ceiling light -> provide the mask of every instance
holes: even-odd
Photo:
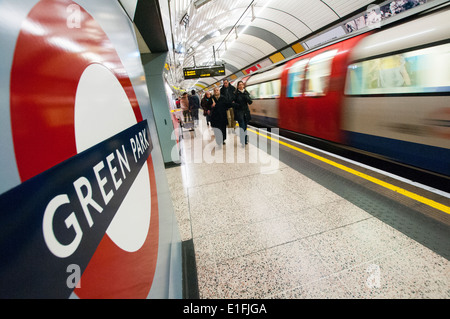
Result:
[[[198,9],[202,6],[206,4],[212,0],[198,0],[194,2],[194,5],[196,9]]]
[[[211,37],[217,37],[221,35],[219,34],[221,34],[219,30],[217,30],[212,32],[208,35]]]

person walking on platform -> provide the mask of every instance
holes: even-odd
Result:
[[[198,124],[198,113],[200,106],[200,100],[195,90],[192,90],[191,92],[191,96],[188,97],[189,103],[189,107],[191,111],[192,116],[192,120],[193,118],[195,124]]]
[[[185,123],[191,120],[191,116],[189,108],[189,104],[188,95],[186,92],[184,92],[180,100],[180,105],[183,112],[184,122]]]
[[[225,97],[222,96],[218,87],[215,87],[213,92],[214,92],[212,99],[213,100],[212,109],[211,120],[211,124],[214,129],[215,138],[218,146],[222,146],[222,144],[225,144],[226,137],[227,115],[226,111],[227,109],[227,103]]]
[[[233,101],[236,88],[230,84],[228,80],[225,79],[223,82],[223,85],[220,90],[220,94],[224,97],[227,105],[227,114],[228,128],[233,131],[234,131],[236,124],[234,111],[233,106]]]
[[[250,111],[248,105],[252,104],[252,100],[249,93],[245,88],[244,82],[239,81],[235,93],[234,101],[235,115],[239,125],[240,139],[242,146],[248,145],[247,126],[251,118]]]
[[[210,91],[206,91],[204,97],[203,97],[201,102],[201,106],[204,112],[204,116],[206,117],[207,126],[211,124],[211,113],[213,101]]]

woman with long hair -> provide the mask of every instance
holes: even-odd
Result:
[[[248,105],[252,104],[252,100],[249,93],[245,88],[243,81],[239,81],[235,93],[234,101],[235,117],[239,124],[240,139],[242,146],[248,145],[247,126],[251,118],[250,111]]]

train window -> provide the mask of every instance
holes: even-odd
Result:
[[[260,85],[258,84],[254,85],[252,85],[246,88],[248,92],[249,92],[252,99],[256,99],[259,98],[259,89]]]
[[[306,82],[305,87],[305,95],[310,96],[318,96],[325,95],[328,86],[331,73],[332,63],[334,56],[337,54],[338,50],[330,50],[317,55],[311,59],[306,74],[305,78]]]
[[[304,80],[305,71],[305,67],[308,62],[309,59],[302,59],[294,64],[289,70],[288,74],[287,97],[298,97],[302,95],[302,84]]]
[[[279,98],[281,86],[281,81],[279,80],[272,80],[274,81],[265,82],[247,87],[247,91],[249,92],[252,99],[262,99],[275,98]]]
[[[364,61],[352,64],[348,67],[346,88],[345,93],[349,95],[397,94],[418,93],[429,93],[450,92],[450,43],[441,45]]]
[[[281,85],[281,80],[273,80],[275,81],[271,81],[272,87],[272,98],[278,98],[280,97]]]
[[[260,91],[259,98],[266,98],[270,97],[272,89],[270,83],[266,82],[260,84]]]

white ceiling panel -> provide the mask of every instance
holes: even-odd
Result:
[[[238,71],[289,46],[316,31],[330,25],[345,16],[358,10],[363,10],[373,1],[367,0],[208,0],[204,1],[192,0],[170,0],[169,4],[171,11],[171,28],[175,50],[171,50],[168,61],[175,86],[189,89],[192,84],[199,81],[183,81],[182,68],[194,66],[194,56],[196,66],[208,63],[214,64],[213,51],[213,46],[216,51],[216,61],[220,64],[225,61],[228,74],[233,71]],[[202,83],[215,83],[218,79],[212,78],[201,78]]]
[[[281,24],[273,20],[271,20],[264,18],[258,18],[253,21],[252,26],[259,27],[259,28],[271,30],[271,32],[275,34],[288,44],[293,42],[297,40],[298,38],[297,34],[296,34],[292,31],[291,30],[288,24]],[[247,21],[243,21],[250,23],[250,18],[248,18]]]
[[[355,11],[355,8],[362,8],[367,6],[374,1],[370,0],[327,0],[326,3],[341,17],[345,16]]]

